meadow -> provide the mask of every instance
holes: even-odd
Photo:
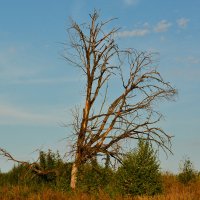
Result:
[[[200,173],[196,170],[194,168],[189,158],[183,162],[179,173],[175,174],[167,172],[161,172],[160,169],[159,162],[153,149],[149,143],[139,142],[138,147],[135,151],[129,153],[124,156],[122,165],[115,169],[105,163],[104,165],[100,164],[95,160],[84,164],[79,171],[76,190],[72,190],[70,186],[70,181],[72,164],[61,159],[58,152],[54,153],[52,151],[44,152],[40,152],[39,160],[36,166],[38,170],[50,173],[40,173],[30,170],[30,166],[20,164],[16,165],[9,171],[5,173],[0,173],[0,200],[63,200],[67,199],[74,200],[80,199],[81,200],[110,200],[114,199],[119,200],[124,199],[131,200],[200,200]]]
[[[197,180],[186,185],[183,184],[178,181],[176,175],[171,174],[167,173],[167,174],[162,175],[164,190],[163,194],[159,195],[151,196],[130,196],[126,195],[124,196],[120,195],[113,197],[102,191],[100,191],[94,195],[85,193],[80,191],[74,192],[69,192],[61,191],[54,189],[50,187],[43,187],[39,189],[32,187],[16,185],[17,186],[6,186],[0,187],[0,200],[57,200],[66,200],[64,199],[75,200],[79,199],[82,200],[97,200],[95,199],[104,200],[109,200],[113,199],[120,200],[124,199],[125,200],[200,200],[200,179]]]

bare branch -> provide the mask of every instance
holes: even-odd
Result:
[[[162,100],[172,100],[177,91],[171,86],[169,82],[165,82],[155,66],[154,55],[147,52],[140,52],[134,49],[130,49],[120,50],[115,40],[115,35],[118,29],[114,28],[107,32],[104,32],[104,27],[113,20],[112,19],[105,22],[98,22],[99,15],[96,10],[90,16],[91,22],[88,26],[82,25],[72,22],[72,26],[69,30],[69,37],[71,44],[73,56],[67,56],[66,60],[80,68],[84,73],[86,78],[85,89],[86,93],[85,98],[85,102],[80,113],[73,114],[74,120],[72,124],[76,137],[74,144],[75,159],[72,171],[71,187],[75,187],[77,170],[80,165],[100,154],[108,155],[120,161],[120,157],[123,147],[122,143],[127,140],[143,138],[156,143],[165,150],[170,150],[170,142],[171,136],[162,129],[156,126],[161,119],[162,115],[156,110],[155,103]],[[117,80],[114,88],[107,87],[111,80]],[[111,95],[107,98],[113,88],[116,94]],[[101,98],[101,92],[105,94],[103,100]]]

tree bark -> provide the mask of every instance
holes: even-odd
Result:
[[[160,127],[156,125],[161,119],[162,115],[153,106],[155,101],[164,99],[169,100],[176,94],[176,90],[171,86],[169,82],[165,82],[154,65],[153,54],[146,52],[139,52],[134,49],[130,49],[120,50],[115,42],[115,36],[118,30],[114,28],[109,33],[104,33],[103,28],[110,20],[103,22],[98,22],[98,14],[95,10],[94,13],[90,15],[92,23],[87,26],[78,25],[77,23],[72,21],[72,26],[69,32],[70,47],[75,49],[64,57],[70,63],[81,69],[85,76],[85,104],[82,112],[73,113],[74,117],[72,125],[74,130],[75,140],[72,151],[75,155],[75,160],[72,167],[71,176],[71,188],[75,191],[77,182],[78,170],[84,163],[98,155],[106,155],[121,161],[122,146],[120,142],[129,139],[144,139],[156,142],[160,147],[168,149],[171,153],[170,146],[170,142],[171,136],[164,132]],[[107,102],[109,81],[114,75],[120,79],[119,93],[117,94]],[[108,157],[107,164],[110,162]]]
[[[71,181],[70,185],[72,190],[75,190],[76,186],[77,180],[78,167],[75,161],[72,166],[71,177]]]

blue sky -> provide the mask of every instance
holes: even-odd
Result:
[[[40,149],[45,150],[49,148],[63,152],[71,144],[65,139],[70,131],[62,124],[70,122],[70,109],[83,101],[83,87],[80,83],[81,77],[80,73],[63,60],[61,55],[64,48],[62,43],[67,41],[67,34],[66,30],[70,24],[70,17],[80,23],[89,21],[89,14],[96,8],[100,13],[102,19],[118,18],[110,26],[121,27],[118,42],[121,47],[132,47],[139,50],[155,51],[159,53],[159,61],[160,70],[164,78],[169,81],[178,89],[179,93],[176,102],[161,102],[159,108],[166,118],[160,124],[165,130],[175,136],[172,141],[172,148],[174,155],[167,157],[160,151],[161,169],[177,172],[179,168],[179,162],[185,156],[189,156],[197,170],[200,170],[199,154],[200,150],[200,108],[199,104],[200,100],[200,17],[199,10],[200,0],[170,0],[166,1],[154,0],[76,0],[72,1],[66,0],[20,0],[16,1],[6,0],[0,0],[0,147],[5,148],[19,159],[34,160],[37,154],[35,150]],[[13,164],[0,158],[0,170],[7,171]]]

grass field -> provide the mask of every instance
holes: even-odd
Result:
[[[130,200],[182,200],[200,200],[200,180],[187,184],[189,185],[184,185],[178,182],[175,176],[167,174],[163,176],[164,188],[164,194],[151,197],[141,196],[136,197],[126,196],[117,196],[111,197],[103,191],[99,191],[99,193],[95,195],[79,192],[71,192],[71,193],[58,190],[46,187],[40,189],[30,188],[26,186],[4,186],[0,188],[0,200],[56,200],[63,200],[67,199],[72,200],[97,200],[95,199],[104,200],[109,200],[114,199],[119,200],[123,199]]]

